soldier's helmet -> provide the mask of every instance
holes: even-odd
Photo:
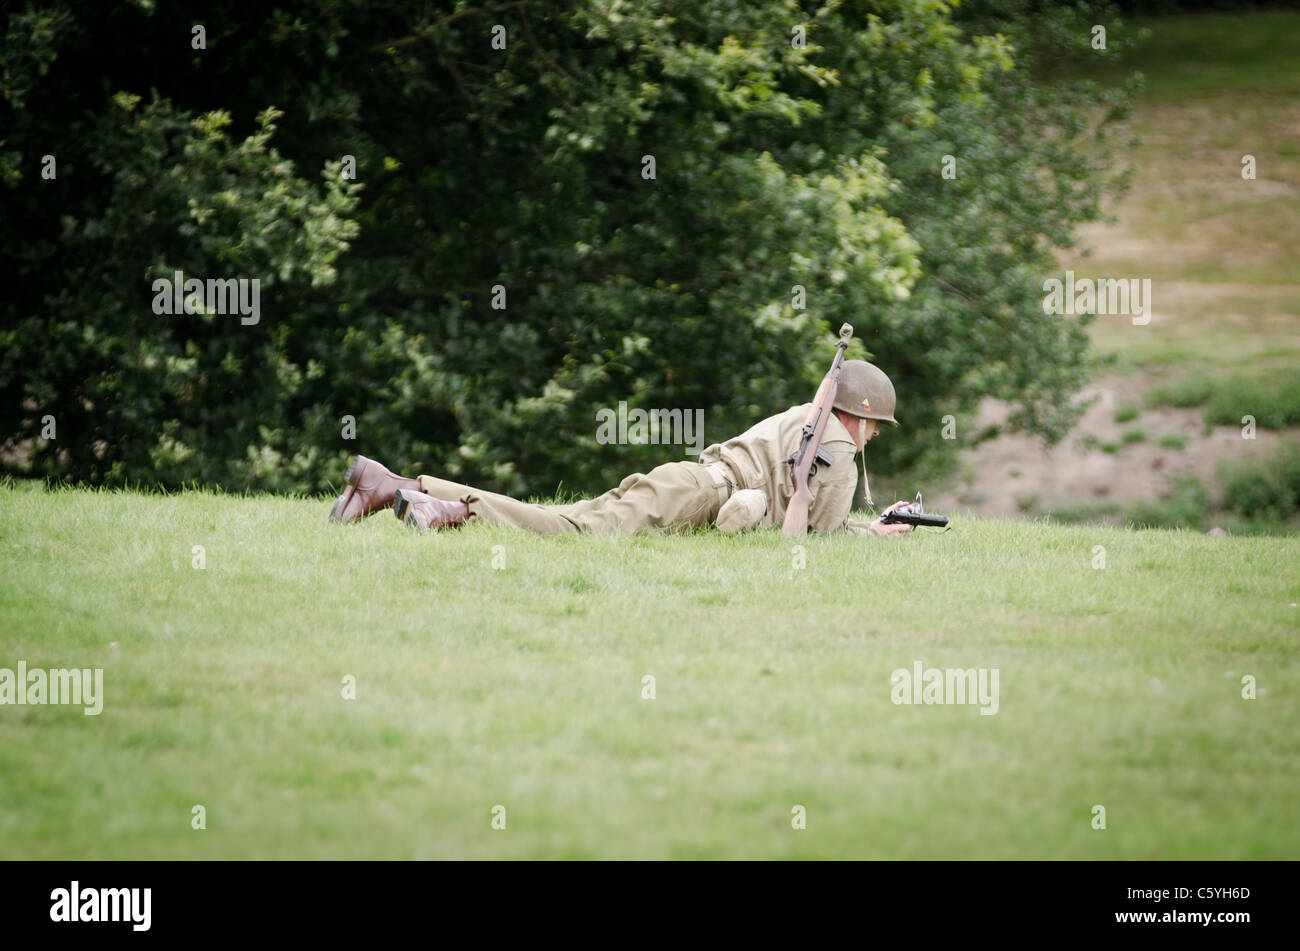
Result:
[[[896,398],[894,387],[887,375],[872,363],[859,360],[845,360],[842,365],[841,380],[833,407],[855,416],[887,422],[898,426],[898,422],[894,417]]]

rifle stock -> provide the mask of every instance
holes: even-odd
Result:
[[[806,535],[813,496],[809,487],[809,478],[820,451],[822,438],[837,394],[842,370],[843,356],[853,332],[852,325],[845,323],[840,329],[837,350],[830,369],[819,386],[808,416],[802,430],[800,445],[790,459],[794,491],[788,504],[781,530],[788,535]]]
[[[782,528],[786,534],[801,534],[806,532],[809,515],[813,497],[805,482],[795,493],[791,498],[788,504]]]

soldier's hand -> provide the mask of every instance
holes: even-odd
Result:
[[[869,524],[868,528],[873,534],[883,536],[898,536],[911,530],[913,526],[903,523],[891,523],[887,524],[882,521],[883,516],[901,507],[908,506],[908,502],[900,500],[894,503],[882,511],[881,517]]]

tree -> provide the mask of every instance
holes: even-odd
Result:
[[[617,406],[703,408],[709,440],[724,438],[782,407],[810,399],[841,321],[854,323],[859,342],[850,356],[873,355],[897,382],[902,430],[872,450],[874,467],[915,466],[937,444],[941,413],[968,411],[986,393],[1019,400],[1024,427],[1055,437],[1069,420],[1083,354],[1083,332],[1038,308],[1047,257],[1119,182],[1085,113],[1100,95],[1034,87],[1007,38],[970,35],[944,5],[900,0],[808,6],[788,1],[621,4],[583,0],[564,8],[526,2],[364,7],[339,0],[271,4],[241,19],[199,3],[140,3],[88,9],[64,1],[8,15],[5,26],[3,210],[10,293],[4,299],[0,392],[9,469],[61,479],[317,491],[338,478],[347,454],[366,451],[405,471],[429,471],[511,492],[600,489],[676,450],[599,443],[596,411]],[[155,315],[153,281],[176,273],[261,281],[261,320]],[[39,177],[44,154],[56,155],[57,178]],[[44,416],[57,418],[57,439],[39,438]],[[941,177],[943,155],[956,156],[957,178]]]

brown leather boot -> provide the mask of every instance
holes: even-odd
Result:
[[[468,519],[469,509],[467,503],[458,501],[450,502],[436,498],[417,490],[402,489],[395,492],[394,505],[394,515],[406,524],[416,527],[423,531],[458,525]]]
[[[418,480],[398,476],[376,461],[357,455],[349,466],[345,478],[349,487],[335,502],[329,517],[331,521],[347,522],[359,519],[391,504],[397,491],[402,488],[419,490]]]

